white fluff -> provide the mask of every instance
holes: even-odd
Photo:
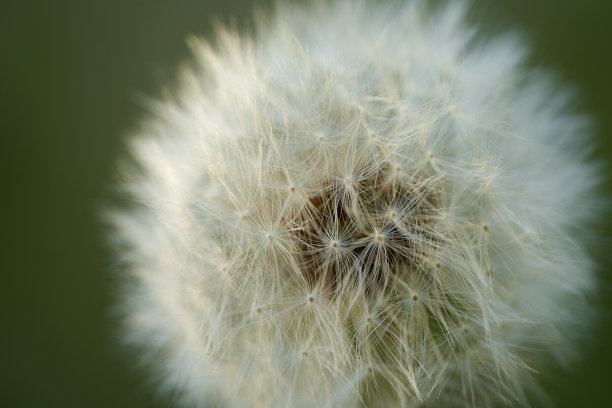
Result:
[[[215,46],[197,38],[189,40],[196,62],[183,71],[174,95],[156,103],[131,147],[136,164],[125,171],[125,187],[136,206],[111,214],[126,268],[123,307],[126,338],[141,348],[163,386],[186,406],[285,407],[418,407],[464,407],[522,403],[541,362],[552,354],[566,361],[585,308],[583,296],[595,285],[581,230],[596,218],[593,189],[597,181],[595,166],[585,163],[590,121],[570,112],[571,95],[543,73],[526,69],[524,44],[511,35],[485,41],[463,23],[464,8],[454,3],[433,13],[420,1],[380,7],[362,1],[313,6],[280,6],[273,16],[258,16],[254,39],[220,29]]]

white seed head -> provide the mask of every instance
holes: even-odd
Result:
[[[131,145],[136,166],[125,172],[125,186],[136,207],[112,213],[127,271],[123,309],[126,337],[144,351],[144,359],[152,363],[165,390],[179,396],[182,404],[248,407],[468,407],[521,402],[543,360],[553,354],[566,361],[585,306],[584,298],[595,282],[580,228],[594,220],[595,167],[585,162],[589,121],[570,112],[571,95],[544,74],[526,69],[524,45],[512,35],[483,41],[463,23],[463,8],[455,3],[431,13],[419,0],[400,5],[375,6],[363,1],[313,6],[279,6],[274,16],[258,17],[253,38],[220,29],[215,47],[198,38],[189,40],[196,62],[183,72],[174,95],[154,104],[154,112]]]

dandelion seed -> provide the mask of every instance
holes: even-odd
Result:
[[[571,95],[542,72],[534,73],[525,66],[525,44],[511,35],[484,41],[463,23],[464,9],[458,1],[432,12],[423,0],[382,5],[342,0],[314,6],[280,5],[274,16],[257,19],[253,38],[220,29],[215,47],[195,38],[189,40],[196,61],[183,74],[173,97],[155,104],[154,112],[133,140],[132,151],[137,166],[125,173],[124,187],[137,206],[113,212],[113,221],[128,275],[122,306],[127,340],[143,349],[143,359],[154,364],[162,387],[187,406],[286,407],[290,406],[483,407],[501,403],[522,405],[540,364],[553,355],[568,360],[572,337],[588,310],[584,297],[596,282],[578,225],[589,225],[596,217],[597,168],[585,161],[589,121],[571,112]]]

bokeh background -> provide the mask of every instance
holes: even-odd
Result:
[[[178,65],[190,58],[184,39],[189,34],[210,35],[214,19],[247,28],[253,3],[236,0],[199,1],[193,0],[13,1],[0,5],[0,165],[1,173],[0,312],[0,407],[161,407],[170,405],[146,385],[146,374],[134,368],[134,359],[119,346],[110,309],[114,299],[113,255],[105,246],[105,232],[97,216],[110,196],[116,158],[122,154],[126,138],[145,112],[140,97],[160,94],[163,85],[171,84]],[[604,0],[475,0],[471,18],[490,34],[514,28],[526,33],[533,46],[533,64],[550,67],[565,81],[580,88],[580,108],[591,113],[597,123],[596,157],[612,164],[612,3]],[[612,259],[608,237],[612,229],[609,213],[601,221],[601,246],[592,249],[601,266],[601,321],[585,345],[585,358],[570,371],[553,370],[544,384],[555,407],[607,407],[612,399],[612,290]],[[608,174],[604,189],[612,195],[612,185]]]

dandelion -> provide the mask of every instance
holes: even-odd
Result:
[[[464,7],[456,3],[431,11],[419,0],[400,5],[339,1],[322,6],[279,6],[273,16],[258,16],[253,37],[220,28],[215,46],[195,38],[188,40],[196,61],[183,72],[173,95],[152,104],[153,112],[131,144],[135,164],[125,171],[124,189],[137,205],[111,214],[126,268],[122,309],[127,340],[139,347],[164,389],[186,406],[285,407],[465,407],[523,403],[546,359],[556,355],[561,363],[568,361],[586,308],[584,297],[595,283],[582,232],[595,216],[596,168],[586,162],[589,120],[571,112],[571,94],[543,73],[526,68],[524,44],[513,34],[485,40],[464,23]]]

